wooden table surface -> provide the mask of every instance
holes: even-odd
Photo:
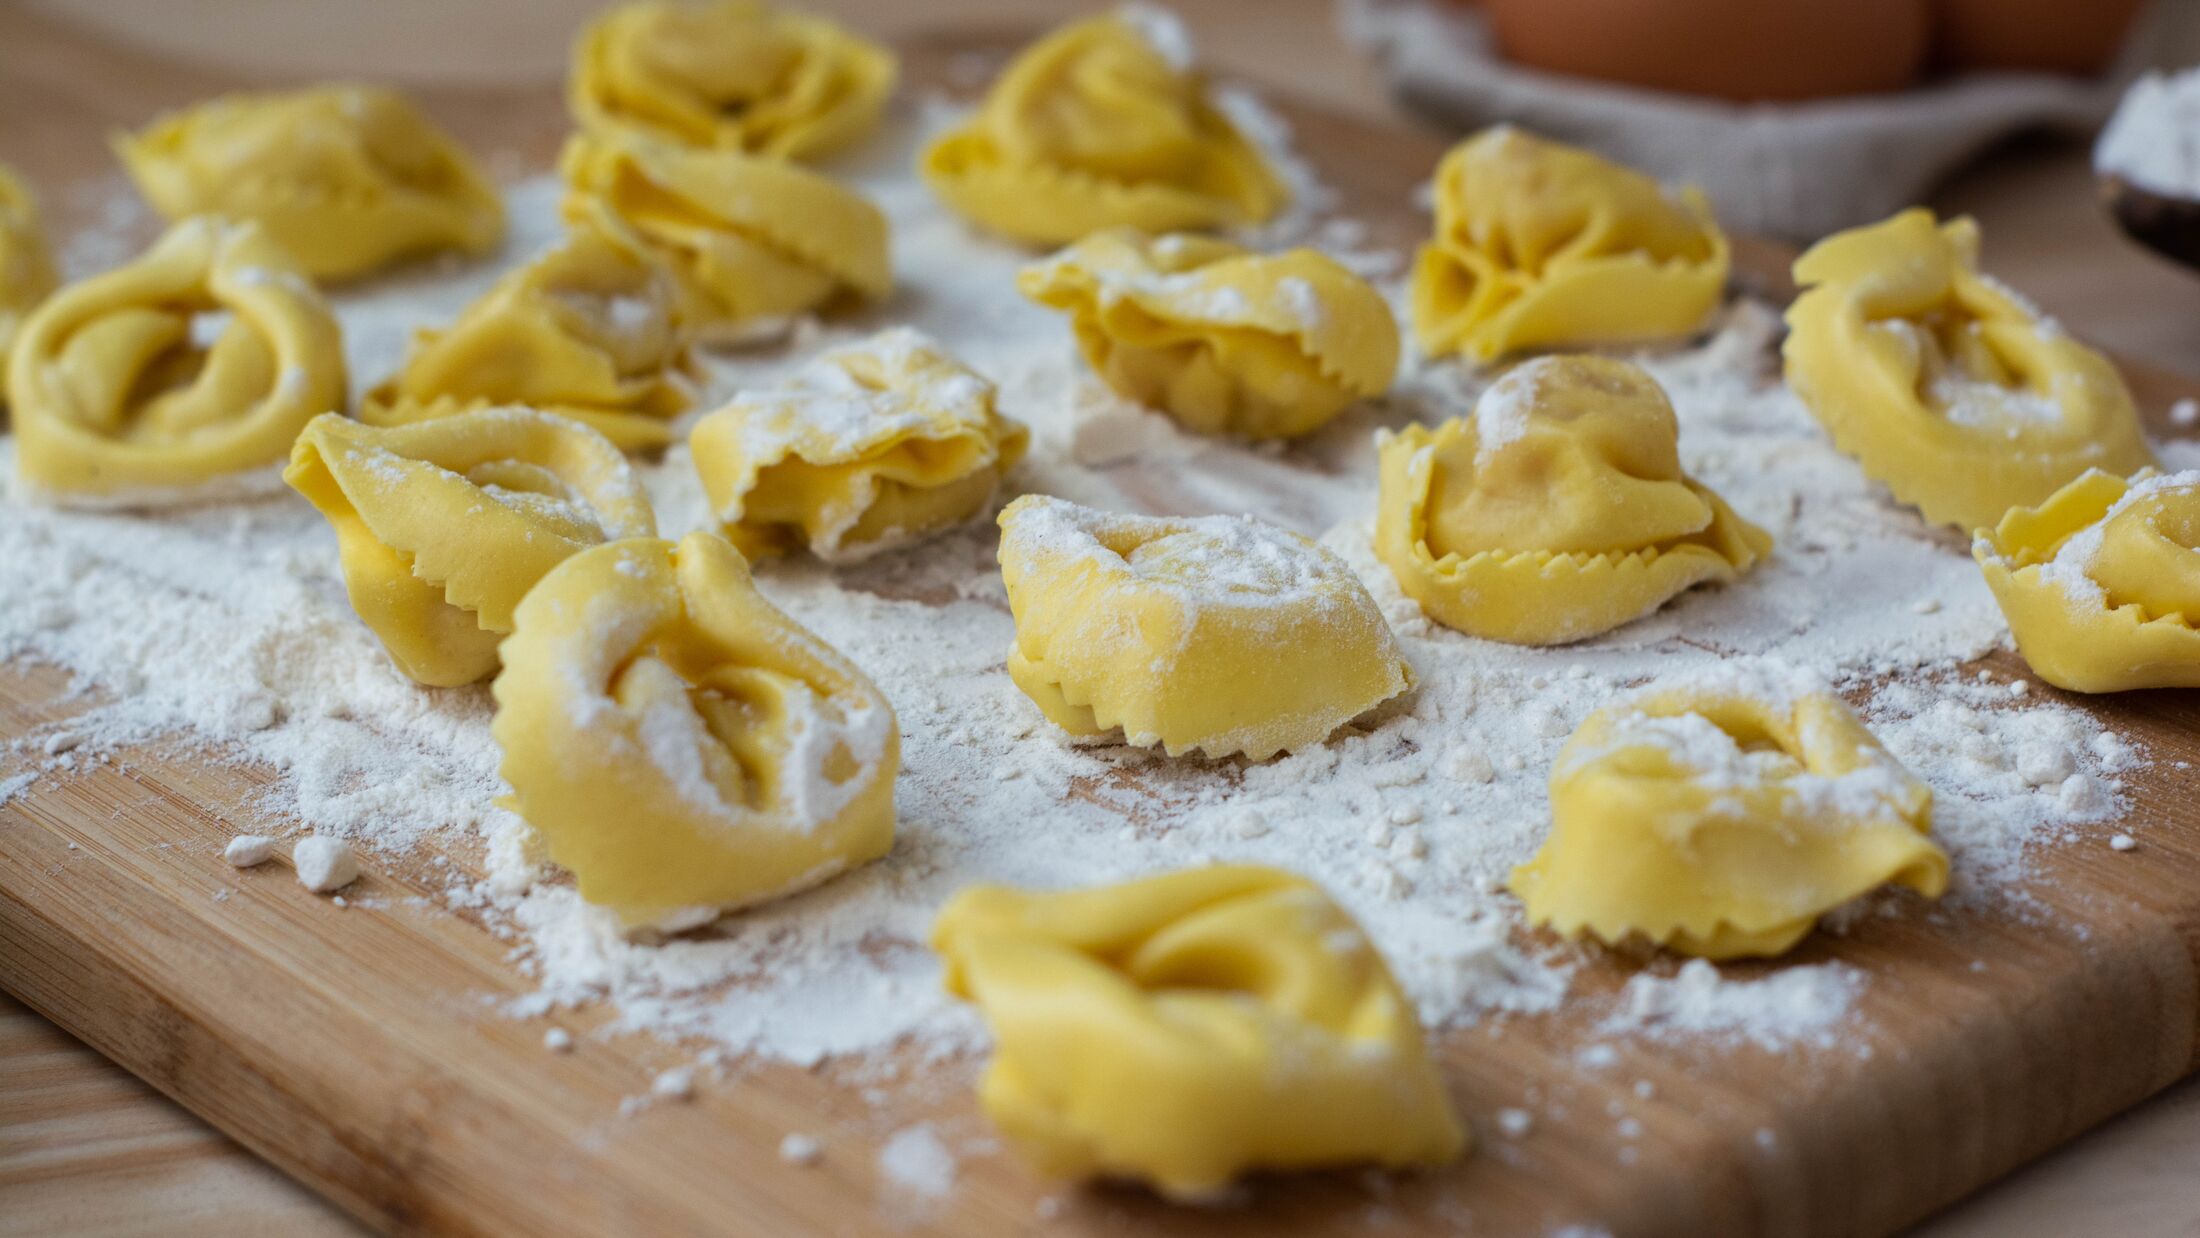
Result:
[[[353,1223],[38,1016],[0,996],[0,1233],[315,1234],[353,1232]],[[568,28],[592,7],[588,0],[494,0],[451,13],[425,0],[381,0],[380,17],[339,40],[326,37],[340,0],[97,0],[68,0],[69,17],[249,72],[268,68],[411,79],[517,80],[557,69]],[[2172,368],[2200,373],[2200,281],[2122,243],[2092,205],[2082,149],[2023,143],[1964,174],[1939,195],[1936,206],[1977,214],[1987,230],[1989,265],[2077,331],[2120,352]],[[2200,1235],[2200,1082],[2191,1082],[1998,1185],[1924,1228],[1933,1237],[2093,1233]],[[1241,77],[1279,83],[1345,110],[1400,121],[1372,66],[1333,39],[1325,0],[1269,0],[1259,5],[1177,0],[1209,58]],[[1026,20],[1091,5],[984,0],[892,5],[837,0],[816,5],[886,34],[929,23],[1012,16]],[[2200,58],[2200,41],[2188,31],[2182,61]],[[0,39],[20,17],[0,11]]]

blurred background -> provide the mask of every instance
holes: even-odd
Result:
[[[1364,110],[1382,110],[1388,93],[1373,56],[1345,47],[1344,32],[1387,10],[1443,9],[1497,26],[1514,57],[1583,76],[1615,72],[1651,86],[1685,85],[1731,94],[1774,83],[1774,96],[1897,88],[1955,71],[2042,66],[2082,74],[2107,66],[2132,28],[2151,21],[2149,60],[2180,65],[2200,60],[2200,2],[2136,0],[1228,0],[1175,0],[1170,5],[1199,38],[1204,60],[1225,72],[1277,80]],[[601,3],[587,0],[13,0],[27,8],[187,58],[243,71],[301,77],[351,74],[412,83],[524,81],[562,74],[569,36]],[[1114,6],[1097,0],[816,0],[803,6],[887,37],[949,25],[1040,26]],[[1786,47],[1787,55],[1742,54],[1754,38]]]
[[[2128,355],[2173,368],[2200,370],[2200,279],[2129,244],[2100,207],[2087,153],[2123,88],[2142,68],[2200,63],[2200,0],[1174,0],[1210,69],[1360,116],[1452,133],[1504,118],[1707,189],[1729,228],[1803,242],[1917,201],[1982,219],[1989,267],[2083,334]],[[0,0],[119,42],[255,78],[289,82],[336,76],[455,88],[555,81],[563,73],[569,39],[599,0]],[[1095,0],[810,0],[804,6],[885,38],[951,29],[1034,30],[1113,5]]]

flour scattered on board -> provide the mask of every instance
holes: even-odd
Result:
[[[308,889],[318,893],[332,893],[356,880],[360,871],[358,860],[347,844],[341,839],[318,835],[302,838],[294,845],[292,857],[297,880]]]
[[[1864,972],[1840,963],[1784,966],[1754,980],[1723,980],[1714,964],[1697,958],[1684,964],[1670,978],[1641,973],[1628,980],[1621,997],[1621,1010],[1603,1023],[1606,1033],[1639,1033],[1656,1037],[1693,1036],[1748,1041],[1770,1050],[1801,1042],[1830,1048],[1837,1027],[1869,980]]]
[[[877,1157],[880,1174],[891,1187],[923,1198],[940,1198],[952,1192],[958,1171],[958,1158],[931,1123],[918,1123],[893,1133],[881,1147]]]
[[[788,1133],[780,1142],[778,1152],[780,1159],[787,1164],[806,1167],[819,1163],[823,1156],[822,1144],[814,1137],[799,1133]]]
[[[266,862],[274,853],[276,840],[270,837],[258,835],[240,835],[231,839],[224,849],[223,856],[226,862],[237,868],[251,868]]]
[[[1093,506],[1176,515],[1247,513],[1323,540],[1360,573],[1396,628],[1421,682],[1417,693],[1319,747],[1258,766],[1169,761],[1144,750],[1067,744],[1011,686],[1001,666],[1012,636],[986,523],[838,573],[799,558],[758,567],[767,594],[872,675],[895,705],[906,740],[893,854],[813,891],[666,941],[632,941],[540,859],[523,826],[501,810],[485,689],[424,690],[399,676],[348,606],[328,526],[288,493],[161,514],[54,512],[12,495],[13,439],[0,442],[0,655],[67,667],[85,683],[66,753],[27,741],[0,755],[0,802],[136,743],[189,739],[279,774],[257,807],[329,844],[392,857],[429,842],[451,855],[444,901],[508,934],[539,991],[507,1008],[521,1017],[602,1001],[616,1012],[610,1028],[699,1037],[732,1051],[803,1064],[902,1045],[941,1055],[983,1043],[977,1019],[943,993],[925,938],[939,905],[972,881],[1066,887],[1215,861],[1261,862],[1318,875],[1365,925],[1432,1026],[1553,1009],[1567,999],[1576,955],[1525,943],[1503,881],[1548,829],[1544,781],[1553,755],[1586,714],[1653,677],[1692,675],[1742,658],[1798,668],[1851,687],[1894,676],[1865,703],[1876,731],[1937,793],[1936,831],[1955,859],[1955,904],[2022,911],[2028,849],[2118,815],[2122,777],[2144,757],[2078,712],[1975,681],[1958,668],[2005,639],[1999,613],[1963,550],[1888,503],[1776,380],[1774,312],[1744,301],[1695,344],[1642,359],[1673,397],[1686,467],[1778,539],[1772,560],[1735,587],[1694,592],[1655,616],[1579,646],[1539,651],[1470,640],[1427,623],[1371,554],[1375,429],[1470,412],[1485,378],[1452,364],[1409,361],[1396,394],[1280,450],[1196,437],[1095,387],[1060,319],[1017,295],[1013,275],[1029,255],[978,236],[937,204],[910,171],[918,140],[953,111],[929,100],[837,168],[891,217],[901,293],[872,313],[792,326],[780,346],[713,355],[703,410],[783,378],[819,351],[907,321],[998,384],[1000,409],[1034,429],[1033,451],[1004,494],[1047,492]],[[1787,1043],[1836,1033],[1862,980],[1842,969],[1784,968],[1767,979],[1722,982],[1708,963],[1633,991],[1613,1035],[1694,1035]],[[558,186],[545,176],[509,188],[512,238],[497,261],[400,275],[336,296],[353,376],[365,386],[395,368],[412,328],[445,323],[505,267],[556,237]],[[1257,240],[1359,246],[1366,228],[1321,215],[1334,197],[1295,156],[1284,163],[1301,205]],[[918,1195],[950,1189],[956,1160],[934,1130],[919,1125],[888,1140],[879,1171]],[[641,469],[666,537],[708,525],[707,504],[681,446]],[[1231,114],[1272,147],[1289,133],[1249,95],[1231,95]],[[67,246],[79,267],[119,246],[96,234]],[[1343,252],[1354,270],[1398,271],[1395,253]],[[120,207],[102,214],[119,228],[143,223]]]

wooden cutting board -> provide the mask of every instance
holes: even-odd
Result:
[[[442,1233],[830,1233],[1265,1234],[1287,1225],[1310,1232],[1534,1234],[1577,1223],[1625,1235],[1877,1235],[1914,1221],[2200,1066],[2200,781],[2172,762],[2200,759],[2200,697],[2148,692],[2077,705],[2100,714],[2156,758],[2129,786],[2139,851],[2118,854],[2095,842],[2043,851],[2035,888],[2045,912],[2022,923],[1981,915],[1873,921],[1840,941],[1813,940],[1800,959],[1842,958],[1871,972],[1853,1052],[1806,1054],[1622,1041],[1615,1067],[1585,1072],[1572,1055],[1595,1037],[1579,1007],[1447,1035],[1440,1050],[1450,1084],[1483,1147],[1451,1170],[1411,1178],[1336,1172],[1260,1183],[1243,1204],[1209,1212],[1169,1208],[1133,1190],[1067,1191],[1036,1181],[1007,1153],[988,1150],[966,1086],[976,1063],[925,1068],[877,1098],[837,1072],[748,1065],[702,1085],[692,1101],[619,1111],[679,1056],[646,1037],[590,1037],[604,1011],[558,1020],[581,1038],[573,1053],[546,1053],[541,1026],[485,1015],[484,1001],[528,992],[500,937],[434,899],[449,878],[426,850],[374,867],[347,910],[306,892],[278,865],[239,874],[219,858],[227,838],[262,826],[246,806],[271,775],[191,758],[180,746],[133,752],[0,806],[0,985],[370,1225]],[[0,157],[26,168],[65,230],[93,201],[55,188],[113,175],[102,136],[164,108],[241,83],[137,57],[0,9]],[[1303,148],[1383,241],[1405,243],[1420,226],[1408,200],[1439,152],[1428,139],[1286,106]],[[556,90],[425,96],[467,143],[544,165],[566,123]],[[910,1196],[880,1174],[876,1152],[887,1134],[933,1119],[963,1152],[957,1189],[943,1200]],[[57,672],[0,666],[0,743],[74,711]],[[946,83],[950,61],[1003,42],[957,38],[906,48],[911,82]],[[1745,286],[1782,296],[1786,255],[1776,246],[1743,244],[1738,265]],[[2134,369],[2131,380],[2153,423],[2200,382]],[[1499,1138],[1491,1115],[1539,1087],[1538,1122],[1525,1138]],[[809,1169],[783,1165],[775,1149],[788,1131],[821,1135],[825,1157]],[[1627,968],[1591,965],[1577,983],[1590,994],[1616,989]],[[1641,1121],[1634,1160],[1622,1162],[1613,1112]],[[1985,661],[1996,677],[2024,677],[2014,658]],[[446,862],[478,872],[479,855],[460,848]]]

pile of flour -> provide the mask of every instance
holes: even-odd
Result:
[[[2200,69],[2189,69],[2174,73],[2149,72],[2132,85],[2099,138],[2093,155],[2096,169],[2163,196],[2200,201]]]
[[[1955,860],[1955,904],[2023,915],[2028,849],[2117,816],[2120,777],[2142,757],[2082,714],[1960,670],[2004,640],[2003,623],[1964,548],[1896,506],[1832,446],[1776,375],[1774,311],[1744,301],[1695,344],[1643,358],[1679,411],[1686,468],[1778,539],[1772,558],[1733,587],[1691,593],[1654,616],[1580,645],[1543,651],[1472,640],[1426,622],[1371,554],[1375,430],[1467,412],[1485,377],[1453,363],[1410,362],[1395,393],[1288,447],[1199,438],[1100,389],[1081,366],[1065,321],[1018,296],[1013,276],[1030,255],[976,235],[929,196],[911,170],[919,140],[946,112],[934,103],[899,116],[859,159],[839,166],[893,221],[899,291],[890,303],[851,319],[793,324],[782,341],[711,356],[704,409],[778,381],[820,350],[906,321],[1000,385],[1000,410],[1034,429],[1033,451],[1005,489],[1157,514],[1248,513],[1322,540],[1361,575],[1399,633],[1420,687],[1318,748],[1259,765],[1169,760],[1146,750],[1070,744],[1010,683],[1001,666],[1012,634],[987,522],[849,569],[798,558],[760,565],[757,579],[774,600],[865,669],[895,704],[905,736],[898,842],[889,857],[819,888],[662,943],[627,941],[533,853],[524,826],[500,810],[486,689],[424,690],[398,675],[347,604],[328,527],[292,494],[154,513],[69,514],[0,494],[0,655],[66,667],[84,684],[83,712],[0,755],[0,795],[28,794],[130,744],[192,745],[281,773],[260,808],[274,821],[350,839],[372,863],[422,846],[453,856],[444,901],[510,935],[539,989],[515,1014],[604,1000],[624,1026],[708,1038],[729,1051],[803,1063],[911,1042],[948,1052],[980,1041],[978,1022],[944,995],[925,938],[935,910],[970,882],[1079,886],[1220,860],[1273,864],[1320,877],[1361,920],[1433,1025],[1558,1006],[1580,955],[1518,934],[1518,905],[1499,887],[1548,829],[1545,780],[1557,748],[1588,712],[1651,680],[1688,678],[1743,659],[1817,676],[1863,694],[1876,732],[1937,793],[1937,833]],[[498,261],[421,271],[337,297],[353,374],[363,387],[396,367],[411,329],[446,322],[498,273],[556,236],[556,186],[545,177],[509,187],[513,239]],[[1643,989],[1619,1023],[1764,1038],[1834,1025],[1861,981],[1733,988],[1698,968],[1674,991]],[[666,537],[707,525],[709,513],[682,446],[641,467]],[[1356,244],[1361,224],[1322,216],[1331,196],[1289,159],[1302,207],[1261,239]],[[1241,93],[1231,105],[1266,142],[1285,141],[1282,125]],[[1358,270],[1398,270],[1397,254],[1341,253]],[[67,246],[69,255],[111,254],[117,246],[96,236]],[[0,440],[0,477],[13,477],[13,440]]]

